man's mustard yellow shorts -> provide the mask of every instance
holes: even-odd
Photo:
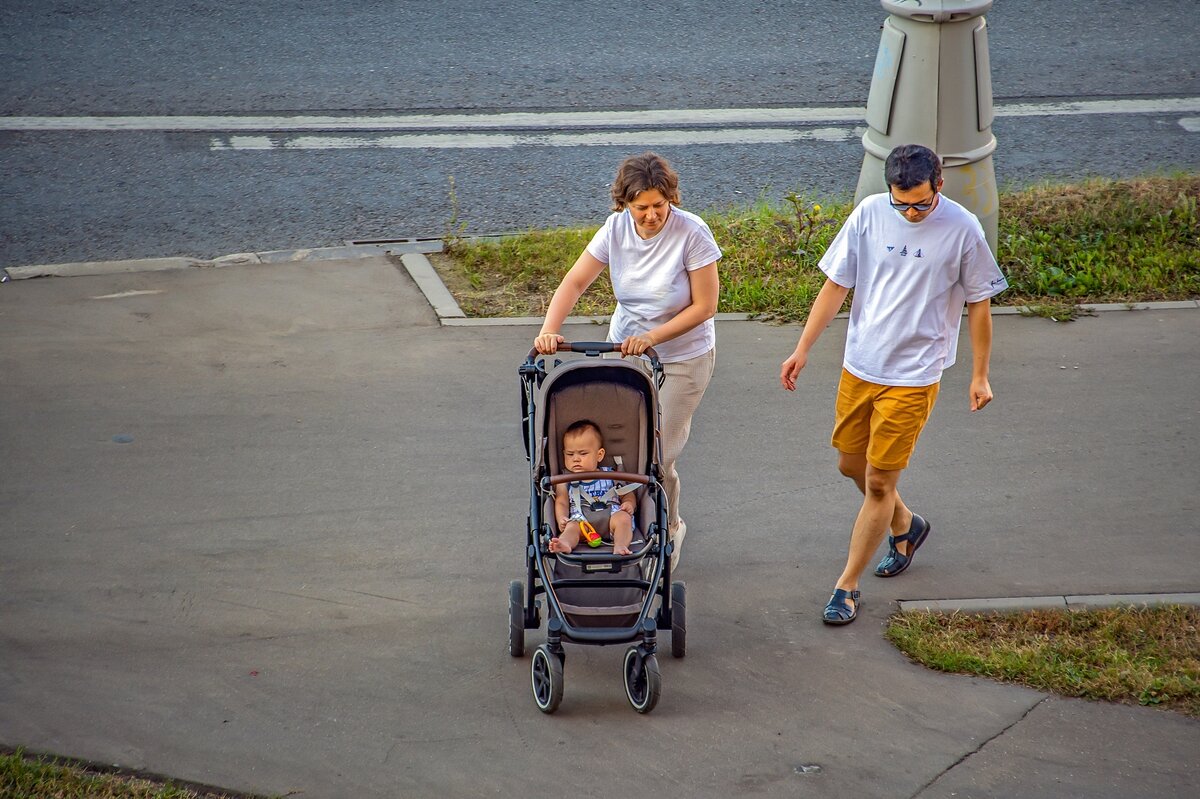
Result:
[[[832,445],[841,452],[852,454],[865,453],[869,464],[880,470],[906,469],[918,438],[932,411],[939,391],[939,383],[923,387],[887,386],[862,380],[843,369],[838,390]]]

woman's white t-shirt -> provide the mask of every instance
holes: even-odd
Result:
[[[608,265],[617,306],[610,323],[608,341],[619,342],[631,335],[644,333],[669,321],[692,302],[690,283],[687,273],[717,261],[722,254],[707,224],[697,215],[671,206],[670,214],[662,230],[650,239],[639,238],[629,209],[611,214],[587,246],[587,251],[598,260]],[[715,327],[712,318],[671,340],[654,346],[662,362],[678,362],[702,355],[715,347]]]
[[[978,219],[963,206],[940,194],[937,206],[921,222],[912,223],[890,206],[887,193],[866,197],[850,215],[818,265],[835,284],[854,289],[844,361],[845,369],[861,379],[883,385],[924,386],[939,382],[943,370],[954,364],[964,303],[985,300],[1007,289],[1007,282],[990,251]]]

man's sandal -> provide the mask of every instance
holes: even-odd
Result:
[[[848,591],[839,588],[834,590],[830,600],[823,610],[822,619],[826,624],[835,625],[845,625],[855,620],[861,605],[861,592],[857,590]],[[854,604],[853,609],[847,604],[846,599],[853,600]]]
[[[922,517],[914,513],[912,521],[908,532],[899,536],[888,535],[889,551],[874,570],[874,574],[879,577],[893,577],[905,571],[910,565],[916,552],[928,537],[931,527],[929,523]],[[908,542],[908,554],[900,554],[895,547],[897,542]]]

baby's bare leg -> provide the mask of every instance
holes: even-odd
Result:
[[[559,536],[551,539],[549,546],[550,552],[571,553],[580,540],[581,531],[580,524],[576,521],[571,521],[564,528]]]
[[[630,514],[622,509],[612,513],[610,517],[610,530],[613,536],[613,553],[619,555],[626,555],[631,554],[630,545],[632,538],[633,523]]]

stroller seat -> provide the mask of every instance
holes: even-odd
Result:
[[[590,419],[600,427],[606,453],[602,466],[619,471],[646,473],[650,455],[647,445],[649,420],[644,396],[640,391],[619,382],[569,383],[553,393],[548,405],[546,447],[546,457],[549,474],[562,474],[562,435],[569,426],[580,419]],[[649,574],[645,561],[628,565],[620,571],[586,571],[583,566],[556,558],[551,570],[555,581],[585,579],[596,582],[596,587],[573,586],[561,588],[557,595],[567,621],[573,625],[585,627],[625,627],[637,621],[646,593],[636,588],[615,588],[604,586],[602,582],[629,578],[631,570],[644,579]],[[646,544],[646,531],[655,519],[653,504],[644,490],[637,490],[638,506],[632,548],[635,552]],[[586,515],[604,539],[602,546],[577,548],[576,552],[612,553],[606,510]],[[555,533],[559,532],[554,507],[554,498],[551,493],[544,498],[544,516]]]

